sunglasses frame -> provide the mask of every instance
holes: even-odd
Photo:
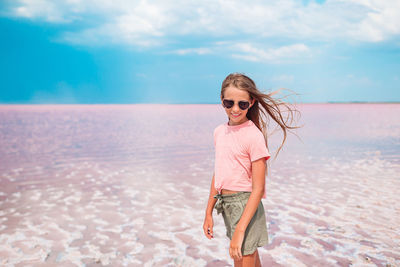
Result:
[[[242,100],[237,102],[240,109],[242,110],[246,110],[250,108],[250,102],[248,101]],[[222,101],[223,106],[228,109],[232,108],[235,104],[235,101],[234,100],[224,99]],[[225,105],[225,101],[229,101],[229,105]],[[241,106],[241,104],[245,104],[245,107]]]

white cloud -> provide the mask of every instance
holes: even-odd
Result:
[[[201,55],[208,54],[222,55],[227,54],[233,57],[248,61],[272,63],[279,63],[302,59],[306,59],[312,56],[312,50],[304,44],[295,44],[277,47],[264,47],[266,45],[249,43],[239,43],[231,41],[221,41],[213,44],[208,47],[189,48],[173,50],[168,52],[169,53],[180,55],[195,54]]]
[[[64,23],[73,21],[71,16],[71,20],[67,20],[63,15],[63,11],[62,7],[55,2],[48,1],[44,0],[34,0],[36,1],[28,0],[21,0],[17,6],[13,8],[13,12],[15,16],[27,18],[32,19],[43,19],[48,22],[55,23]]]
[[[108,23],[96,28],[90,28],[86,29],[76,32],[64,32],[57,40],[62,42],[66,42],[74,44],[92,46],[107,44],[127,45],[131,45],[141,47],[149,47],[161,45],[160,39],[159,41],[157,37],[162,36],[162,34],[156,31],[152,31],[144,32],[140,30],[136,31],[138,25],[119,24],[120,28],[116,28],[115,24]]]
[[[282,46],[277,48],[272,48],[264,49],[255,47],[249,43],[240,43],[232,45],[231,49],[234,50],[233,57],[238,58],[244,59],[250,61],[256,61],[274,63],[302,58],[307,57],[311,55],[311,50],[304,44],[294,44],[286,46]]]
[[[9,4],[9,12],[11,16],[22,17],[37,20],[42,20],[52,23],[59,23],[82,22],[82,30],[65,33],[60,37],[63,41],[87,45],[99,44],[110,42],[145,47],[164,44],[177,40],[182,37],[204,36],[215,40],[234,37],[241,40],[249,40],[275,38],[289,39],[291,43],[301,43],[305,40],[314,41],[331,41],[329,40],[375,42],[387,40],[400,35],[400,0],[347,0],[329,0],[321,5],[312,1],[305,5],[300,1],[291,0],[269,1],[249,0],[244,5],[242,1],[205,0],[201,1],[189,0],[183,1],[161,0],[150,1],[144,0],[130,1],[116,0],[112,1],[102,0],[19,0]],[[252,60],[255,48],[249,48],[248,54],[238,56]],[[264,54],[265,58],[274,57],[271,53],[279,53],[279,51],[257,51]]]
[[[383,41],[392,37],[400,34],[400,1],[361,1],[353,0],[356,2],[362,2],[370,8],[370,10],[367,14],[361,21],[359,24],[359,31],[352,32],[361,39],[366,36],[369,41],[378,42]]]
[[[195,48],[179,49],[171,51],[170,53],[181,55],[194,54],[202,55],[207,54],[213,53],[213,50],[209,48],[205,48],[201,47],[199,48]]]

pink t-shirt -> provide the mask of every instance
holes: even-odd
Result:
[[[239,125],[230,126],[227,122],[216,127],[214,131],[215,161],[215,187],[219,194],[222,189],[237,191],[252,191],[252,162],[261,158],[265,157],[267,161],[270,157],[270,154],[266,146],[264,137],[262,133],[252,121],[249,120]],[[266,198],[266,191],[264,190],[263,198]]]

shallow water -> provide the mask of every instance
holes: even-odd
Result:
[[[0,264],[8,266],[51,266],[55,264],[65,266],[232,266],[228,253],[229,241],[226,236],[222,218],[214,214],[215,238],[210,241],[202,233],[203,218],[213,170],[214,156],[212,132],[217,125],[227,120],[221,105],[146,105],[84,105],[0,106]],[[400,104],[303,104],[296,106],[302,113],[299,123],[305,126],[288,136],[284,147],[275,160],[274,156],[283,136],[278,132],[270,136],[269,147],[273,156],[269,161],[266,184],[267,198],[263,200],[271,242],[259,250],[262,262],[266,266],[400,266],[400,197],[398,193],[400,186]]]

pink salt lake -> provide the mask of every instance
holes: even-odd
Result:
[[[221,105],[139,105],[0,105],[0,266],[232,266],[228,253],[229,241],[225,234],[222,217],[214,215],[214,240],[207,240],[202,233],[203,218],[213,171],[214,155],[212,132],[216,126],[227,121]],[[400,266],[400,116],[400,104],[301,104],[296,107],[303,113],[299,122],[305,126],[289,136],[284,148],[275,160],[274,156],[282,138],[279,131],[270,136],[269,147],[272,157],[269,162],[269,173],[266,179],[267,199],[263,200],[271,242],[258,250],[264,266]]]

